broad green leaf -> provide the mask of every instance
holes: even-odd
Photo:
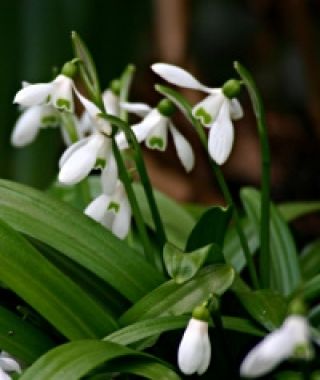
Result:
[[[286,315],[287,311],[287,302],[283,296],[270,290],[261,290],[257,291],[236,292],[237,295],[242,304],[251,316],[263,326],[269,330],[273,330],[281,325]]]
[[[284,371],[286,372],[282,372],[275,375],[275,380],[303,380],[305,379],[302,373],[290,371]]]
[[[170,277],[174,279],[177,284],[181,284],[185,282],[194,276],[201,267],[205,261],[208,255],[210,247],[209,246],[200,248],[191,252],[186,253],[182,251],[178,248],[170,243],[167,243],[164,247],[163,256],[164,262],[167,270]]]
[[[194,219],[183,208],[174,201],[159,191],[154,191],[154,193],[161,217],[166,230],[166,233],[169,241],[178,247],[184,250],[187,239],[193,228],[195,223]],[[154,230],[154,225],[147,201],[141,184],[134,183],[134,190],[142,213],[146,224]]]
[[[97,367],[112,360],[119,358],[123,358],[125,364],[127,358],[139,358],[151,360],[158,362],[156,358],[152,359],[151,356],[141,353],[135,351],[112,342],[102,341],[90,339],[68,343],[60,346],[50,351],[38,359],[32,366],[27,369],[20,379],[23,380],[60,380],[64,379],[73,380],[77,380],[81,378]],[[160,370],[158,379],[179,379],[178,375],[174,378],[172,370],[162,365]],[[117,370],[121,372],[121,367]]]
[[[0,220],[0,280],[24,300],[66,337],[70,339],[77,339],[89,337],[102,337],[106,331],[114,331],[117,327],[117,323],[100,305],[93,300],[73,282],[48,261],[31,245],[19,234]]]
[[[296,219],[305,215],[319,211],[320,211],[320,202],[316,201],[307,201],[303,202],[291,202],[279,204],[277,207],[284,219],[288,221]]]
[[[138,255],[124,242],[118,239],[111,233],[100,225],[72,207],[48,195],[25,186],[8,181],[0,180],[0,217],[16,229],[54,248],[84,267],[109,284],[126,298],[133,302],[140,298],[160,284],[163,280],[162,276],[142,258]]]
[[[181,205],[183,206],[183,208],[196,220],[198,220],[207,209],[207,207],[203,205],[190,203],[185,203]]]
[[[320,241],[319,239],[312,242],[305,247],[302,251],[300,257],[299,257],[302,274],[305,279],[309,279],[320,273]]]
[[[205,211],[197,222],[189,235],[186,247],[186,251],[190,252],[208,245],[213,243],[220,247],[222,247],[226,230],[228,226],[232,216],[232,212],[231,208],[225,208],[217,206],[214,206]]]
[[[0,306],[0,345],[1,349],[11,353],[10,354],[18,358],[25,364],[30,364],[47,351],[52,348],[55,344],[52,339],[45,334],[45,333],[28,322],[19,317],[14,313]]]
[[[302,288],[303,296],[306,300],[315,300],[319,299],[320,293],[320,274],[317,275],[305,283]]]
[[[271,279],[271,285],[273,289],[278,291],[282,294],[287,295],[291,294],[297,287],[300,283],[301,277],[297,253],[294,241],[290,231],[286,223],[280,215],[275,206],[271,204],[270,215],[270,244],[271,266],[271,271],[270,275]],[[241,191],[241,198],[249,218],[255,227],[255,231],[257,235],[259,234],[260,216],[260,193],[256,190],[252,188],[243,188]]]
[[[229,263],[239,272],[243,269],[246,263],[244,255],[234,226],[228,229],[225,239],[224,252],[225,260]],[[299,217],[315,211],[318,204],[318,202],[303,202],[299,203],[281,204],[276,206],[286,222],[290,222]],[[259,247],[259,238],[255,231],[254,224],[244,217],[241,221],[242,226],[248,242],[251,252],[254,253]]]
[[[89,93],[90,97],[96,102],[99,97],[100,91],[100,87],[95,65],[91,56],[88,49],[82,40],[76,32],[72,32],[72,41],[74,52],[76,57],[80,59],[79,68],[80,74],[83,81]]]
[[[42,243],[30,238],[32,244],[52,263],[82,288],[91,298],[96,299],[112,316],[118,316],[124,312],[129,307],[130,303],[123,296],[91,272],[52,248]]]
[[[147,319],[134,323],[116,331],[113,333],[105,337],[104,340],[111,341],[123,345],[129,345],[140,341],[141,340],[169,331],[185,328],[190,318],[190,315],[183,315],[179,316],[167,316],[156,318]],[[256,327],[253,323],[248,320],[242,318],[223,316],[222,320],[224,328],[257,336],[263,336],[264,332]]]
[[[228,265],[214,265],[207,267],[200,271],[197,275],[187,282],[181,285],[172,280],[165,283],[145,296],[129,309],[120,319],[121,325],[127,325],[135,322],[139,320],[168,315],[179,315],[190,312],[202,302],[206,300],[210,293],[214,293],[220,295],[226,291],[232,284],[234,277],[234,269]]]

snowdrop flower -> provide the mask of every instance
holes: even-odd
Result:
[[[194,154],[191,146],[184,136],[179,132],[170,119],[170,116],[176,111],[173,103],[166,99],[162,99],[156,108],[152,108],[146,104],[142,103],[121,103],[121,107],[144,118],[141,122],[132,126],[132,129],[135,134],[138,141],[139,142],[145,141],[147,147],[151,149],[156,149],[162,151],[166,151],[168,130],[170,131],[179,159],[187,172],[191,171],[194,166]],[[125,135],[121,132],[116,138],[117,142],[122,146],[127,145]]]
[[[61,158],[59,164],[60,170],[58,178],[61,183],[68,185],[72,185],[77,183],[84,179],[96,165],[96,163],[102,163],[102,166],[107,165],[112,173],[112,178],[117,177],[117,166],[116,166],[112,150],[112,141],[111,137],[112,129],[110,123],[101,116],[101,110],[93,103],[84,97],[75,89],[76,94],[83,105],[90,118],[92,124],[94,128],[94,132],[91,136],[84,138],[70,146],[64,153]],[[125,144],[118,143],[119,149],[125,149]]]
[[[272,370],[284,360],[288,359],[293,356],[296,356],[300,358],[309,359],[311,354],[309,342],[310,340],[310,330],[308,322],[305,317],[298,315],[292,315],[287,317],[281,327],[269,334],[256,346],[248,353],[241,365],[240,372],[241,376],[252,378],[262,376]]]
[[[185,331],[178,349],[178,364],[180,369],[184,374],[189,375],[196,373],[201,376],[208,368],[211,356],[211,347],[208,332],[209,313],[206,307],[200,306],[193,310],[192,316]]]
[[[84,213],[104,226],[120,239],[124,239],[127,235],[130,227],[131,215],[131,208],[123,185],[118,179],[113,192],[110,192],[110,177],[107,172],[103,171],[102,176],[102,183],[104,192],[92,201],[85,210]]]
[[[24,110],[18,119],[13,130],[11,137],[11,144],[17,147],[22,147],[27,145],[34,141],[39,132],[41,128],[54,127],[58,126],[60,122],[60,116],[58,111],[53,107],[49,105],[41,104],[43,105],[38,105],[32,106]]]
[[[14,372],[21,373],[21,368],[18,362],[14,359],[7,353],[3,351],[0,354],[0,380],[11,380],[11,377],[5,372]]]
[[[234,130],[232,120],[237,120],[243,117],[243,111],[239,102],[235,97],[239,94],[240,88],[240,82],[237,80],[230,80],[226,82],[222,88],[210,88],[203,85],[189,73],[181,68],[173,65],[161,63],[152,64],[152,70],[164,79],[170,83],[178,86],[202,91],[209,94],[206,98],[194,106],[192,111],[194,117],[201,121],[204,126],[209,128],[209,133],[208,150],[213,160],[220,165],[224,164],[230,155],[234,139]]]
[[[77,69],[76,64],[71,61],[66,63],[63,67],[61,73],[52,81],[48,83],[43,83],[31,84],[24,87],[17,93],[14,99],[14,103],[17,103],[25,107],[30,107],[43,104],[51,105],[57,109],[72,112],[74,111],[74,105],[72,92],[73,86],[73,80],[71,79],[75,74]]]

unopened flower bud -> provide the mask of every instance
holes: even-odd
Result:
[[[231,79],[224,83],[224,84],[222,88],[223,93],[227,98],[231,99],[236,97],[239,95],[241,88],[241,83],[239,80],[233,79]]]
[[[169,100],[167,99],[163,99],[158,103],[157,107],[158,111],[164,116],[168,117],[172,116],[176,109],[175,105]]]

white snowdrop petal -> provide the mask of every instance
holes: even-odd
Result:
[[[5,371],[8,372],[15,372],[19,373],[21,372],[21,368],[18,362],[14,359],[10,357],[0,357],[0,368]]]
[[[202,370],[201,365],[205,354],[204,349],[205,347],[203,343],[204,341],[204,336],[208,334],[208,324],[205,322],[197,320],[192,318],[189,322],[187,327],[185,331],[178,350],[178,364],[181,371],[186,375],[190,375],[198,371],[199,367]]]
[[[11,380],[11,377],[0,368],[0,380]]]
[[[51,103],[57,108],[61,110],[65,110],[69,112],[74,112],[74,104],[72,91],[73,87],[73,80],[65,75],[60,74],[53,82],[54,86],[52,93]]]
[[[101,174],[101,181],[103,192],[110,195],[114,192],[117,184],[118,178],[118,169],[116,161],[114,156],[112,152],[110,152],[110,154],[106,163],[106,165],[104,169]]]
[[[21,114],[16,123],[11,136],[11,144],[17,147],[21,147],[26,145],[30,143],[34,140],[38,133],[41,125],[41,106],[34,106],[27,109]]]
[[[114,116],[119,116],[120,109],[119,98],[118,96],[113,93],[110,89],[107,89],[103,94],[103,100],[105,108],[107,113]]]
[[[200,364],[197,370],[198,375],[200,375],[204,374],[207,370],[209,366],[211,358],[211,346],[208,334],[205,334],[203,337],[203,343],[202,341],[203,347],[203,356]]]
[[[228,104],[225,102],[222,107],[217,119],[213,124],[210,129],[209,134],[208,147],[209,153],[212,158],[217,164],[221,165],[225,163],[229,156],[231,152],[233,144],[234,138],[234,129],[231,121],[228,110]]]
[[[54,86],[53,82],[48,83],[42,83],[29,85],[21,89],[16,95],[14,99],[14,103],[17,103],[23,106],[29,107],[37,105],[46,102],[49,96],[53,90]]]
[[[91,218],[98,222],[100,222],[103,220],[104,216],[107,211],[107,207],[110,200],[110,197],[105,194],[102,194],[96,198],[88,205],[84,211],[85,214]]]
[[[74,87],[74,90],[79,100],[82,104],[85,109],[88,113],[90,117],[94,120],[96,119],[97,115],[101,113],[101,110],[92,102],[86,98]]]
[[[237,99],[233,98],[234,99],[229,100],[229,108],[230,116],[232,120],[238,120],[242,118],[244,114],[243,109],[240,103]]]
[[[156,63],[151,66],[152,70],[161,77],[168,82],[177,86],[198,90],[206,92],[211,92],[212,89],[208,88],[202,84],[187,71],[177,66],[170,64],[160,63]]]
[[[156,123],[145,138],[146,146],[151,149],[155,149],[161,151],[165,151],[165,150],[167,146],[168,124],[168,118],[161,116],[160,120]]]
[[[264,375],[272,370],[282,361],[290,357],[294,349],[294,345],[292,344],[291,335],[281,328],[268,335],[256,346],[250,351],[242,363],[240,369],[240,375],[247,377],[252,378]]]
[[[144,117],[150,112],[151,112],[152,108],[147,104],[143,103],[137,103],[121,102],[120,105],[121,108],[129,112],[129,113],[133,113],[137,115],[137,116]]]
[[[220,112],[222,106],[225,101],[225,98],[221,91],[220,93],[211,94],[201,101],[194,106],[192,110],[193,116],[199,120],[200,120],[203,125],[209,128],[217,118]]]
[[[194,153],[190,143],[187,140],[174,126],[171,122],[169,125],[170,129],[173,139],[177,154],[182,164],[187,172],[189,172],[193,169],[195,161]]]
[[[68,147],[64,152],[61,157],[59,161],[59,167],[61,170],[61,168],[74,152],[83,146],[86,145],[90,137],[88,137],[83,139],[82,139]]]
[[[130,228],[131,220],[131,208],[128,200],[126,195],[124,194],[121,200],[120,204],[120,208],[117,214],[116,214],[113,222],[112,231],[119,239],[124,239],[128,234]]]
[[[289,338],[293,345],[307,344],[309,342],[311,333],[310,334],[310,329],[309,324],[306,318],[302,316],[296,315],[292,315],[287,317],[282,326],[281,330],[285,332]]]
[[[40,108],[40,114],[41,112],[40,119],[40,123],[42,128],[51,127],[55,127],[59,125],[61,120],[60,121],[60,116],[59,112],[55,108],[50,105],[41,105]]]
[[[90,172],[93,168],[95,164],[97,157],[98,153],[104,142],[104,138],[101,134],[97,134],[90,137],[85,145],[81,146],[79,149],[75,150],[73,154],[69,156],[69,157],[62,166],[59,174],[58,178],[60,182],[68,185],[72,185],[77,183],[84,179]]]

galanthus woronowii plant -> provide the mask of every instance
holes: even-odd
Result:
[[[130,101],[130,89],[136,67],[130,65],[102,91],[93,59],[84,43],[76,33],[72,33],[74,57],[62,66],[61,72],[48,83],[24,83],[13,100],[20,106],[20,115],[12,132],[11,143],[18,148],[32,143],[44,127],[60,128],[65,148],[57,165],[57,179],[45,193],[7,180],[0,180],[0,273],[2,293],[0,311],[0,379],[45,380],[140,378],[171,380],[195,377],[215,379],[261,378],[268,379],[319,379],[320,309],[318,303],[320,292],[320,257],[316,242],[299,252],[288,224],[295,218],[319,209],[320,202],[276,205],[270,201],[270,153],[263,103],[251,73],[236,61],[232,78],[216,88],[207,87],[182,68],[167,63],[154,63],[151,68],[162,79],[172,85],[206,93],[205,98],[193,106],[177,89],[161,84],[154,85],[162,97],[156,105]],[[181,205],[152,187],[143,155],[143,142],[147,149],[165,151],[171,138],[182,170],[193,171],[197,159],[191,144],[181,131],[175,119],[179,112],[185,117],[191,132],[200,140],[226,205],[195,206]],[[261,189],[245,187],[240,190],[241,205],[235,202],[221,167],[229,158],[237,132],[236,121],[245,115],[240,102],[246,91],[249,96],[257,122],[257,133],[261,146]],[[132,125],[130,113],[137,115],[142,119]]]

